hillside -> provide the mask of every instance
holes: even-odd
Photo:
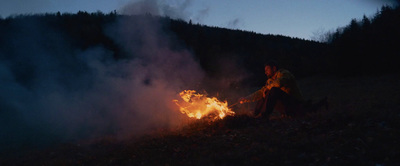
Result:
[[[118,22],[125,21],[138,27],[125,30],[133,32],[123,32],[136,34],[141,32],[140,26],[148,26],[142,24],[148,24],[160,32],[165,39],[170,41],[170,47],[174,49],[187,49],[193,53],[199,61],[202,67],[211,75],[219,75],[224,71],[218,67],[218,63],[226,59],[233,59],[236,66],[242,66],[247,70],[254,72],[259,70],[254,66],[263,65],[262,62],[272,58],[278,59],[285,66],[295,69],[296,73],[302,74],[306,71],[312,71],[304,69],[307,65],[307,61],[324,55],[323,50],[326,46],[320,43],[277,35],[266,35],[237,30],[233,30],[196,24],[192,24],[179,20],[173,20],[169,18],[148,15],[130,16],[118,15],[114,13],[105,14],[101,13],[95,13],[79,12],[76,14],[71,14],[67,13],[63,14],[25,15],[13,16],[0,20],[1,48],[2,52],[6,52],[13,48],[9,40],[20,36],[18,34],[30,36],[29,33],[33,31],[39,31],[40,35],[42,30],[51,32],[51,34],[42,34],[41,41],[46,45],[46,49],[50,50],[54,49],[51,45],[57,36],[64,38],[65,42],[73,48],[77,48],[83,50],[100,45],[111,51],[115,58],[122,58],[131,57],[129,50],[125,48],[112,37],[117,30],[115,26]]]
[[[317,99],[326,95],[330,101],[329,109],[298,119],[278,119],[268,122],[243,116],[231,117],[212,123],[198,121],[175,131],[165,131],[161,130],[152,134],[135,139],[124,141],[120,141],[112,137],[95,140],[70,143],[21,154],[1,154],[0,165],[133,165],[247,165],[252,164],[275,165],[400,165],[399,155],[400,123],[399,106],[397,102],[400,98],[398,85],[400,79],[400,75],[387,75],[377,77],[358,77],[350,78],[318,77],[301,80],[300,85],[304,90],[306,97]],[[377,84],[376,80],[381,80]]]
[[[256,87],[264,84],[263,63],[270,59],[277,59],[283,67],[289,69],[299,78],[309,76],[327,71],[326,66],[326,44],[283,36],[258,34],[253,32],[240,31],[189,23],[179,20],[173,20],[169,18],[147,15],[127,16],[111,13],[110,14],[79,12],[75,14],[63,13],[36,15],[21,15],[0,19],[0,58],[11,72],[16,83],[29,88],[36,80],[42,71],[55,71],[50,74],[66,75],[66,77],[56,78],[56,82],[60,81],[66,89],[79,87],[81,85],[69,85],[82,79],[86,82],[92,78],[83,76],[94,72],[86,73],[91,70],[90,64],[86,64],[88,60],[87,56],[103,56],[103,62],[123,63],[127,61],[147,61],[139,64],[149,67],[157,60],[172,61],[173,65],[180,65],[184,67],[199,66],[202,74],[202,80],[185,87],[207,92],[212,95],[220,95],[222,99],[232,101],[250,92],[238,87]],[[179,56],[188,56],[190,63],[176,62],[181,59],[168,58],[172,54]],[[143,78],[144,82],[150,83],[150,78]],[[165,67],[171,65],[165,63]]]
[[[174,20],[169,18],[148,15],[130,16],[119,15],[115,13],[104,14],[99,12],[95,13],[79,12],[75,14],[64,13],[36,15],[17,15],[0,20],[0,45],[0,50],[3,55],[12,54],[11,50],[19,45],[11,40],[22,35],[31,36],[28,32],[37,31],[42,35],[40,40],[47,49],[57,53],[57,47],[53,43],[59,38],[63,38],[66,45],[73,49],[86,50],[90,48],[100,46],[112,52],[111,54],[117,59],[132,57],[129,48],[124,48],[123,44],[115,38],[116,33],[122,33],[114,26],[121,22],[130,22],[129,25],[135,25],[137,28],[125,29],[123,33],[138,34],[144,31],[137,27],[150,26],[166,40],[170,48],[176,50],[187,50],[191,52],[210,77],[223,77],[227,69],[223,63],[229,63],[249,73],[258,73],[260,66],[269,59],[276,59],[282,66],[291,70],[299,77],[304,77],[321,74],[338,75],[353,75],[373,73],[390,70],[397,70],[397,66],[392,60],[397,58],[396,45],[399,35],[399,23],[400,16],[399,8],[384,6],[372,17],[363,16],[360,20],[352,19],[347,26],[338,28],[333,32],[321,35],[327,40],[323,43],[278,35],[264,34],[259,34],[252,32],[240,31],[189,23],[181,20]],[[246,76],[249,82],[262,82],[262,73]],[[383,69],[372,72],[369,66],[374,64]]]

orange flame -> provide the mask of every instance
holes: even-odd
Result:
[[[235,113],[230,109],[229,110],[227,101],[222,102],[220,101],[215,97],[210,98],[205,95],[197,93],[196,92],[195,90],[184,90],[179,94],[183,100],[183,101],[179,102],[178,100],[174,100],[175,103],[179,106],[180,110],[180,112],[187,115],[188,117],[200,119],[204,117],[210,117],[214,119],[218,118],[222,119],[227,116],[234,116]]]

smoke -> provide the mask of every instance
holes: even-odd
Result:
[[[192,7],[193,0],[186,0],[182,1],[178,0],[169,1],[155,0],[142,0],[138,1],[134,1],[124,6],[119,10],[122,14],[129,15],[135,15],[148,14],[158,16],[165,16],[169,17],[173,19],[179,19],[183,20],[188,21],[192,19],[197,22],[201,22],[204,18],[208,16],[209,8],[205,8],[193,14],[190,10],[191,5]]]
[[[153,15],[160,15],[160,11],[157,0],[142,0],[144,1],[132,2],[130,4],[126,5],[122,8],[120,12],[123,14],[130,15],[150,14]]]
[[[39,146],[55,142],[69,141],[113,135],[122,138],[143,134],[154,129],[175,128],[183,123],[183,118],[172,101],[182,89],[192,87],[202,80],[204,75],[199,65],[195,62],[191,53],[183,48],[172,48],[171,43],[176,43],[162,29],[156,17],[140,17],[123,17],[107,27],[105,33],[126,52],[128,58],[116,60],[112,51],[100,46],[94,46],[83,50],[73,47],[73,41],[64,33],[48,27],[42,22],[37,21],[23,22],[15,20],[0,43],[4,43],[0,48],[0,132],[0,148],[13,148]]]
[[[239,83],[246,79],[249,75],[247,71],[239,65],[241,60],[232,55],[226,55],[230,58],[225,58],[217,57],[209,62],[211,65],[212,61],[219,61],[213,67],[212,76],[208,75],[201,82],[201,88],[196,90],[201,90],[207,89],[207,93],[212,96],[218,96],[222,100],[227,100],[230,102],[236,102],[238,97],[245,92],[240,92],[241,90],[236,89]],[[152,15],[167,16],[174,19],[178,19],[187,20],[191,19],[196,22],[201,22],[206,17],[207,17],[211,9],[207,7],[194,14],[187,11],[191,6],[193,2],[192,0],[179,1],[143,0],[140,1],[132,2],[121,9],[121,13],[129,15],[139,15],[137,14]],[[236,28],[243,27],[244,23],[242,19],[235,18],[225,24],[230,28]],[[137,42],[137,40],[131,41],[122,41],[121,43]],[[125,32],[135,32],[135,30],[130,31],[128,30],[121,30]],[[135,48],[131,46],[130,50],[135,50]],[[146,50],[158,50],[150,48]],[[131,28],[135,26],[127,26]],[[147,27],[151,29],[153,27]]]
[[[194,21],[198,22],[202,22],[204,18],[208,17],[209,11],[210,13],[210,8],[205,8],[203,9],[197,12],[199,13],[193,17]]]
[[[238,18],[236,18],[231,20],[227,23],[227,27],[234,29],[235,28],[239,28],[244,26],[244,24],[242,20]]]
[[[174,6],[168,5],[163,3],[162,10],[165,16],[168,16],[174,19],[177,19],[188,20],[190,15],[191,15],[187,10],[187,8],[191,5],[191,1],[193,0],[186,0],[181,3]]]

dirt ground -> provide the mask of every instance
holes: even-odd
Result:
[[[303,79],[298,82],[305,98],[315,100],[328,97],[329,109],[314,113],[301,118],[295,119],[286,118],[267,121],[244,116],[228,117],[222,120],[213,122],[197,121],[176,131],[160,131],[155,134],[118,142],[115,138],[104,138],[88,143],[71,143],[54,146],[49,148],[14,154],[0,153],[0,165],[206,165],[326,165],[400,165],[400,101],[400,75],[392,74],[380,76],[361,76],[344,78],[328,77],[316,77]]]

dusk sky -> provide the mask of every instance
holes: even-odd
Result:
[[[373,16],[383,5],[388,5],[393,6],[398,4],[396,0],[164,0],[145,0],[146,2],[135,0],[2,0],[0,3],[0,17],[5,18],[11,15],[18,14],[53,13],[60,11],[62,13],[75,13],[79,11],[95,12],[100,10],[104,13],[108,13],[115,10],[121,14],[128,14],[149,13],[181,19],[187,21],[192,20],[193,23],[199,23],[204,25],[221,27],[251,31],[264,34],[272,34],[281,35],[306,39],[311,39],[322,32],[333,31],[340,27],[347,25],[353,18],[360,19],[365,15],[369,17]]]

